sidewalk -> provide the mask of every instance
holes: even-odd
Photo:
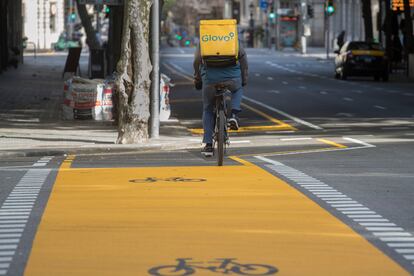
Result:
[[[190,143],[188,132],[176,121],[169,122],[160,126],[160,139],[151,139],[147,143],[131,145],[119,145],[114,143],[117,137],[116,126],[111,122],[83,121],[78,120],[72,121],[62,121],[61,116],[61,108],[63,93],[63,82],[61,75],[65,63],[66,55],[39,55],[35,60],[33,56],[25,56],[25,64],[16,69],[10,69],[0,75],[0,156],[24,156],[78,154],[112,152],[135,152],[166,149],[178,149],[200,147],[199,143],[194,142]],[[81,64],[82,73],[86,72],[87,57],[81,57]]]

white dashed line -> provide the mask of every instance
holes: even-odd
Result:
[[[414,255],[410,255],[414,252],[414,238],[411,233],[407,232],[402,228],[391,222],[375,212],[319,180],[291,167],[285,165],[277,161],[261,156],[255,156],[255,158],[267,163],[265,166],[280,175],[288,179],[290,183],[299,188],[305,188],[308,192],[317,197],[334,209],[360,225],[382,242],[385,242],[388,247],[393,248],[398,248],[395,251],[407,260],[414,260]],[[357,141],[363,145],[371,147],[373,145],[351,138],[347,139],[354,142]],[[303,184],[301,183],[323,183],[321,184]]]
[[[274,94],[280,94],[280,91],[278,90],[270,90],[266,92]]]
[[[343,99],[344,101],[348,101],[351,102],[355,100],[353,99],[348,97],[344,97]]]
[[[21,179],[0,208],[0,256],[9,256],[6,258],[0,257],[0,268],[3,268],[4,273],[0,273],[0,275],[6,275],[9,267],[13,259],[15,251],[9,251],[12,250],[16,250],[20,242],[21,237],[33,208],[35,202],[43,184],[51,172],[51,169],[30,169]],[[41,159],[41,163],[38,161],[34,167],[39,167],[39,164],[46,164],[45,161],[50,162],[45,159]]]
[[[327,95],[329,93],[325,91],[320,91],[320,94],[325,95]]]
[[[385,110],[388,108],[378,105],[373,106],[378,109]]]
[[[248,97],[244,96],[243,97],[243,98],[258,105],[274,112],[278,113],[283,116],[288,118],[300,124],[302,124],[314,129],[320,130],[324,129],[323,128],[298,118],[289,114],[285,112],[270,106],[258,101]]]
[[[274,78],[269,76],[268,78],[267,76],[267,80],[271,81],[275,79]]]

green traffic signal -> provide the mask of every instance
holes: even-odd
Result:
[[[333,15],[335,12],[335,8],[334,1],[332,0],[328,0],[327,2],[326,0],[325,8],[326,14],[329,16]]]
[[[110,13],[110,9],[109,6],[106,6],[105,11],[106,14]]]
[[[276,18],[276,14],[274,12],[269,14],[269,18],[273,19]]]
[[[183,38],[181,35],[176,35],[176,39],[181,41]]]
[[[76,19],[76,12],[75,14],[74,12],[70,14],[70,20],[75,21]]]

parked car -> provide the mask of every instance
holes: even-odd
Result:
[[[335,77],[345,80],[348,76],[373,76],[376,81],[382,80],[387,82],[389,78],[388,67],[388,58],[385,54],[385,51],[380,44],[360,41],[352,41],[344,44],[340,50],[334,51],[337,55],[335,59]]]

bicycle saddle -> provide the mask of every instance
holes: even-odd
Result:
[[[234,81],[230,80],[229,81],[225,81],[215,84],[214,86],[217,92],[222,91],[224,92],[228,90],[228,91],[232,92],[236,90],[236,85]]]

